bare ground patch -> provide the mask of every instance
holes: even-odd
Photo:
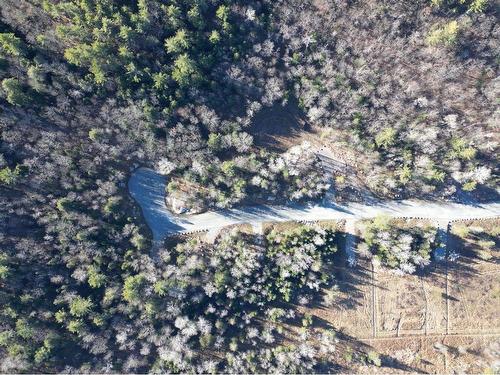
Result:
[[[338,285],[336,302],[331,306],[320,306],[307,310],[319,320],[335,328],[340,339],[338,361],[340,370],[365,373],[402,373],[415,372],[438,373],[483,373],[492,370],[500,358],[500,318],[498,311],[500,304],[500,266],[495,262],[461,256],[457,262],[434,262],[422,272],[412,275],[399,276],[372,266],[369,260],[360,258],[355,268],[337,267],[334,272]],[[371,351],[378,352],[383,364],[379,367],[367,364],[365,355]],[[481,225],[489,232],[498,225],[498,219],[469,222],[473,226]],[[409,226],[429,224],[429,221],[402,220],[401,224]],[[448,252],[458,251],[456,242],[449,241]]]
[[[412,334],[445,333],[446,325],[445,302],[445,279],[436,275],[425,277],[417,275],[407,275],[403,276],[378,274],[377,278],[378,282],[378,296],[377,300],[378,316],[378,330],[379,336],[396,336]]]
[[[378,339],[365,341],[372,349],[380,353],[382,358],[382,366],[378,368],[373,366],[358,366],[357,371],[364,373],[406,373],[410,372],[429,373],[484,373],[493,367],[498,358],[498,350],[500,346],[500,340],[498,336],[456,335],[452,336],[403,337],[396,339]]]
[[[336,299],[334,303],[330,306],[321,306],[314,309],[310,309],[311,314],[333,326],[344,334],[349,336],[358,337],[371,337],[373,330],[373,299],[372,276],[369,262],[361,262],[354,268],[337,267],[333,271],[337,282]]]
[[[495,273],[489,274],[464,276],[459,274],[452,274],[450,280],[450,328],[452,331],[485,332],[496,332],[500,333],[500,317],[499,313],[500,303],[500,270]]]

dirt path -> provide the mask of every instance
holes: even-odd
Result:
[[[356,250],[355,252],[356,244],[356,235],[355,220],[351,219],[347,219],[345,225],[346,240],[345,245],[345,250],[347,258],[347,262],[350,267],[356,266]]]
[[[373,337],[359,338],[360,341],[370,342],[377,341],[405,340],[410,339],[418,339],[423,337],[428,338],[434,338],[457,337],[500,337],[500,332],[462,332],[464,333],[457,332],[459,333],[439,334],[432,334],[424,335],[420,334],[412,335],[406,335],[383,337]]]

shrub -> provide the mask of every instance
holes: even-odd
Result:
[[[0,183],[6,185],[10,185],[14,184],[17,180],[20,173],[18,168],[12,169],[8,167],[4,167],[6,168],[0,169]]]
[[[82,317],[88,314],[91,310],[93,305],[91,300],[89,299],[91,298],[85,298],[78,296],[71,302],[70,307],[70,314],[76,317]]]
[[[453,20],[443,26],[435,26],[429,34],[427,38],[427,43],[432,46],[442,45],[449,46],[454,45],[457,41],[458,36],[459,32],[459,25],[457,21]]]
[[[431,0],[431,5],[438,7],[447,8],[453,10],[453,11],[461,8],[465,8],[467,12],[478,13],[483,12],[486,8],[490,0]]]
[[[379,353],[378,353],[374,351],[370,351],[367,356],[368,362],[378,367],[380,367],[382,363],[381,360]]]
[[[1,85],[6,97],[6,99],[10,104],[18,106],[25,106],[31,103],[31,97],[25,93],[25,89],[18,79],[14,78],[7,78],[3,80]]]
[[[1,50],[6,54],[14,56],[20,56],[24,55],[25,51],[25,46],[21,39],[17,37],[12,33],[0,33],[0,46]]]
[[[379,147],[386,149],[395,144],[397,131],[393,128],[386,128],[376,135],[375,140],[376,145]]]

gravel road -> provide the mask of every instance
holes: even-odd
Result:
[[[306,205],[292,204],[285,206],[254,206],[215,211],[194,215],[175,215],[168,210],[165,204],[165,190],[166,178],[153,170],[146,168],[139,168],[133,172],[128,184],[129,192],[141,207],[146,221],[153,233],[154,240],[158,241],[164,238],[168,233],[177,233],[210,230],[233,224],[244,223],[249,223],[253,225],[269,221],[279,221],[302,220],[308,221],[323,220],[368,218],[383,214],[395,217],[416,217],[440,220],[475,219],[496,217],[500,216],[500,202],[474,205],[448,202],[438,202],[413,200],[395,201],[384,201],[371,204],[351,203],[340,205],[333,202],[324,202]]]

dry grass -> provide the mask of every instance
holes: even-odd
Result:
[[[300,227],[303,224],[293,221],[288,221],[284,222],[267,222],[263,224],[263,230],[264,234],[267,234],[274,230],[281,232],[292,230]]]
[[[372,337],[372,290],[370,273],[358,267],[354,270],[336,269],[336,276],[338,288],[336,301],[330,306],[321,306],[309,309],[309,313],[326,322],[345,334],[351,336],[358,338]]]
[[[446,328],[445,299],[445,279],[437,275],[431,275],[427,277],[422,277],[415,275],[395,276],[386,274],[383,276],[378,274],[377,309],[378,324],[377,331],[380,336],[392,336],[412,334],[444,333]]]
[[[500,303],[500,269],[496,273],[488,274],[477,274],[465,276],[465,275],[455,272],[450,276],[450,296],[451,294],[450,307],[451,314],[450,321],[450,329],[453,331],[494,332],[500,333],[500,317],[499,313]]]
[[[345,225],[345,220],[321,220],[319,221],[301,223],[296,221],[274,222],[267,222],[263,224],[264,233],[268,233],[272,230],[276,230],[281,232],[295,229],[300,227],[304,225],[311,225],[319,227],[324,229],[328,229],[333,230],[339,232],[343,232]]]
[[[462,256],[457,262],[450,262],[448,268],[442,263],[436,263],[422,274],[399,276],[378,270],[372,274],[372,265],[367,259],[361,259],[355,268],[337,268],[336,273],[339,288],[337,300],[332,307],[321,306],[308,309],[310,313],[342,333],[343,339],[337,360],[340,366],[350,372],[375,373],[425,372],[432,373],[451,373],[455,372],[482,373],[492,367],[500,351],[500,316],[498,312],[500,305],[500,265],[496,262]],[[382,355],[383,366],[379,368],[362,364],[345,354],[348,346],[355,352],[375,350]],[[491,231],[498,227],[499,219],[483,221],[472,221],[465,224],[471,227],[481,226],[485,231]],[[400,220],[401,226],[432,225],[432,221]],[[451,241],[448,250],[453,251],[457,241]]]
[[[475,270],[481,273],[488,273],[496,269],[500,261],[500,243],[499,239],[500,223],[500,219],[492,219],[490,220],[480,220],[466,221],[453,223],[451,228],[452,236],[449,238],[453,246],[460,255],[458,262],[464,268],[474,263]]]
[[[321,228],[326,229],[333,230],[342,233],[345,231],[345,220],[322,220],[317,222],[317,223]]]
[[[429,337],[390,339],[386,339],[367,342],[373,349],[381,354],[383,358],[383,366],[379,368],[363,366],[358,366],[356,370],[361,373],[406,373],[410,372],[427,373],[474,373],[478,374],[487,372],[494,364],[500,345],[499,338],[491,337],[463,336],[435,336]],[[439,351],[435,346],[443,348]]]

